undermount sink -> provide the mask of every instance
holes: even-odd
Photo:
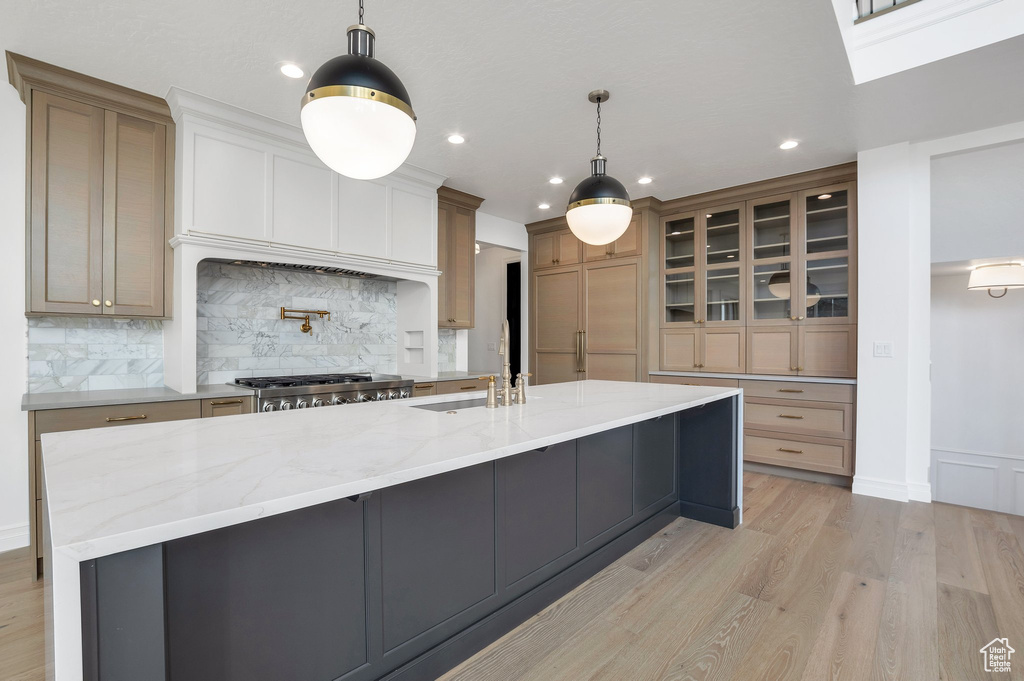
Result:
[[[467,399],[455,401],[440,402],[424,404],[410,405],[415,408],[439,412],[453,411],[461,409],[480,407],[486,407],[486,398],[476,398],[474,399]]]

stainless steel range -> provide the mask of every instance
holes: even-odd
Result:
[[[254,389],[257,402],[257,410],[263,412],[320,407],[353,403],[401,399],[410,397],[414,380],[395,375],[360,373],[352,374],[333,373],[296,376],[279,376],[235,379],[234,384]]]

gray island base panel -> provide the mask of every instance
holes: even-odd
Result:
[[[81,562],[83,678],[89,681],[342,681],[434,679],[544,608],[682,515],[728,527],[738,525],[739,398],[732,392],[723,398],[688,409],[363,494]]]

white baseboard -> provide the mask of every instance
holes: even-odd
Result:
[[[26,524],[18,524],[0,528],[0,552],[8,551],[24,547],[29,545],[29,526]]]
[[[855,475],[852,486],[852,492],[856,494],[905,502],[911,499],[907,483],[878,479]]]
[[[928,483],[914,483],[912,482],[907,484],[907,488],[909,500],[914,501],[928,503],[932,503],[932,486]]]

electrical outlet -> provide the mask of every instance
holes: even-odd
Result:
[[[495,342],[489,342],[487,346],[488,351],[495,352],[497,351],[497,343]]]
[[[875,341],[873,347],[873,353],[874,357],[885,358],[893,358],[893,346],[891,342],[883,342]]]

